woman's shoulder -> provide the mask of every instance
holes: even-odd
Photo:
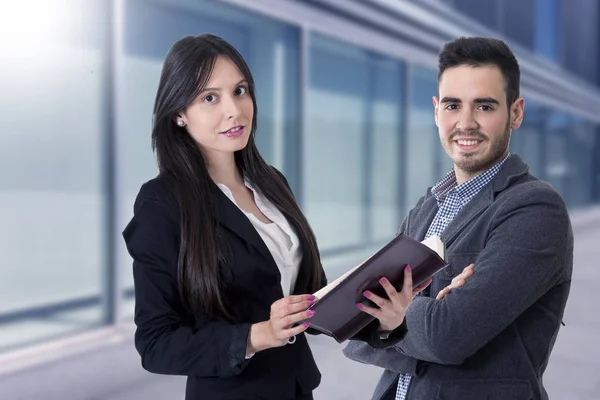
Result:
[[[142,184],[136,197],[134,205],[134,214],[136,214],[142,207],[150,205],[155,208],[159,208],[166,212],[170,218],[177,220],[179,215],[177,202],[166,176],[159,175],[154,178],[147,181]]]

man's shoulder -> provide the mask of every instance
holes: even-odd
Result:
[[[549,183],[538,178],[530,174],[526,174],[523,178],[502,190],[497,194],[496,199],[497,205],[511,206],[516,206],[526,204],[536,204],[540,203],[554,206],[563,209],[566,213],[566,204],[560,193]]]

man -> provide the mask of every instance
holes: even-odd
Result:
[[[438,97],[434,97],[435,120],[443,148],[454,163],[453,170],[421,198],[400,226],[400,231],[418,240],[437,234],[441,236],[446,245],[447,268],[436,275],[429,289],[413,300],[406,313],[407,335],[392,347],[376,349],[352,340],[344,350],[346,357],[386,368],[372,399],[433,400],[504,400],[549,399],[541,381],[560,326],[570,288],[573,254],[573,238],[568,214],[563,200],[551,186],[531,175],[523,161],[508,150],[511,133],[522,124],[525,100],[519,97],[520,72],[517,60],[506,44],[498,40],[483,38],[461,38],[445,45],[439,57]],[[472,275],[464,285],[434,299],[430,293],[437,293],[468,264],[475,264]]]

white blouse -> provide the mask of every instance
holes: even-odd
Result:
[[[261,221],[251,213],[248,213],[241,209],[235,200],[232,193],[226,185],[222,184],[216,184],[230,200],[245,214],[261,237],[269,250],[281,274],[281,284],[284,296],[290,295],[294,289],[302,257],[302,251],[297,234],[284,216],[275,205],[272,204],[259,190],[254,188],[248,180],[244,179],[245,185],[253,192],[255,201],[257,208],[273,223],[265,223]]]

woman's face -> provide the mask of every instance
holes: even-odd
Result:
[[[235,64],[227,57],[219,56],[216,60],[212,73],[205,88],[193,102],[181,113],[176,116],[176,123],[181,126],[185,126],[188,132],[201,147],[210,158],[215,153],[231,153],[243,149],[247,144],[252,126],[254,114],[253,102],[248,87],[248,83]]]

